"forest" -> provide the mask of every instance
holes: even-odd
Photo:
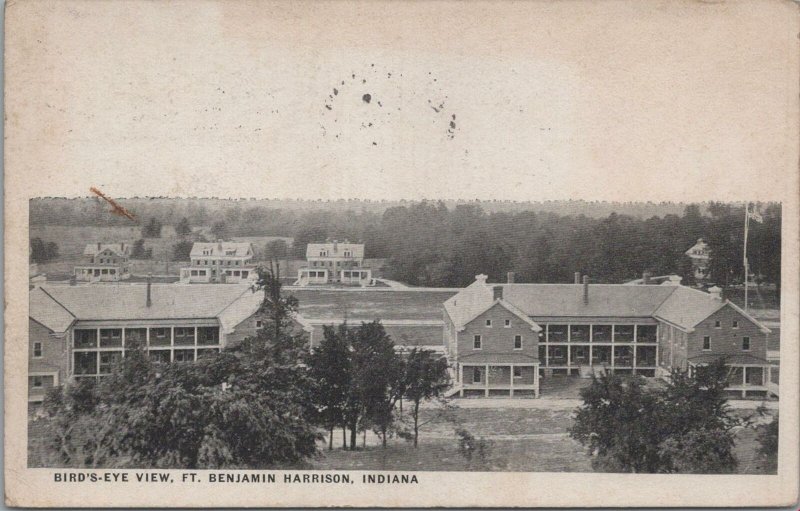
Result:
[[[306,243],[332,239],[364,242],[367,258],[387,258],[386,277],[417,286],[454,287],[470,284],[476,274],[485,273],[494,281],[504,280],[508,271],[515,271],[518,282],[570,282],[575,271],[590,275],[592,282],[617,283],[641,277],[645,270],[653,275],[682,274],[685,284],[692,284],[691,261],[683,254],[701,237],[709,244],[711,280],[718,285],[727,286],[743,283],[744,204],[710,202],[701,204],[601,203],[570,201],[531,203],[425,201],[385,203],[366,201],[338,201],[334,202],[201,199],[129,199],[124,203],[144,229],[154,221],[182,228],[208,226],[213,236],[282,236],[294,238],[290,256],[304,258]],[[760,283],[780,285],[781,207],[778,203],[755,204],[764,222],[750,222],[748,257],[753,278]],[[108,214],[108,205],[97,199],[35,199],[30,204],[30,225],[131,225],[129,219]]]

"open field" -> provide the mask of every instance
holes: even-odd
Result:
[[[340,320],[346,317],[354,321],[381,319],[386,320],[442,320],[442,303],[455,294],[455,291],[397,291],[369,289],[365,290],[321,290],[303,289],[290,291],[299,301],[301,314],[308,319]]]

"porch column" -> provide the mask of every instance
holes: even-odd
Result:
[[[489,366],[487,363],[485,366],[485,397],[489,397]]]
[[[636,338],[636,327],[634,327],[634,336],[633,353],[632,360],[633,374],[637,374],[637,346],[635,342]]]
[[[534,372],[534,397],[537,398],[539,397],[539,383],[540,379],[539,372],[539,365],[537,364],[533,366]]]
[[[512,397],[514,396],[514,364],[510,364],[510,392],[509,396]]]
[[[747,373],[747,366],[742,366],[742,398],[746,398]]]
[[[461,385],[461,387],[459,391],[459,397],[464,397],[464,386],[465,384],[464,379],[463,364],[458,363],[458,368],[459,374],[459,378]]]

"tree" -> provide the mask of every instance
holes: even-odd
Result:
[[[405,396],[412,404],[411,413],[413,420],[413,446],[418,448],[419,426],[419,415],[420,403],[424,400],[439,398],[450,385],[447,370],[447,361],[430,350],[415,348],[408,353],[405,363]]]
[[[758,452],[765,464],[764,469],[766,473],[773,474],[777,472],[778,459],[777,461],[778,451],[779,425],[779,415],[776,413],[773,417],[771,422],[758,427],[758,433],[757,440],[759,444]]]
[[[156,217],[151,217],[148,223],[143,227],[142,232],[142,238],[161,238],[162,224]]]
[[[223,221],[219,221],[215,222],[211,228],[211,232],[215,239],[221,240],[228,239],[229,235],[227,224]]]
[[[175,230],[178,235],[183,236],[187,235],[192,233],[192,229],[188,219],[189,218],[183,217],[180,221],[175,227]]]
[[[569,434],[588,448],[593,456],[593,465],[597,470],[628,472],[661,473],[689,472],[698,473],[717,473],[733,471],[737,463],[733,451],[733,428],[744,422],[730,414],[725,395],[728,369],[722,359],[708,366],[696,368],[693,374],[675,369],[665,389],[646,391],[639,376],[627,378],[612,374],[593,379],[592,384],[580,392],[584,403],[577,411],[575,422]]]
[[[354,358],[357,360],[355,378],[358,393],[364,405],[364,416],[374,428],[381,438],[383,447],[387,447],[387,437],[395,423],[395,406],[405,393],[406,385],[403,359],[396,353],[394,344],[386,333],[382,324],[378,320],[368,323],[362,323],[355,331],[353,336]]]
[[[186,261],[190,259],[190,256],[193,245],[193,242],[188,240],[182,240],[173,245],[173,261]]]
[[[147,259],[151,258],[152,254],[152,249],[145,249],[144,245],[145,241],[144,239],[139,239],[134,242],[132,250],[131,257],[134,259]]]
[[[30,261],[36,263],[44,263],[54,259],[58,258],[59,252],[58,245],[54,242],[45,242],[39,238],[32,238],[30,242]]]
[[[311,376],[316,385],[314,400],[318,409],[320,422],[329,432],[329,451],[333,446],[333,432],[336,427],[344,424],[344,409],[347,402],[347,392],[351,385],[351,374],[350,345],[348,341],[347,332],[340,327],[338,332],[331,326],[323,326],[323,338],[320,344],[308,358],[308,364]]]
[[[281,239],[276,239],[268,242],[265,247],[265,255],[266,259],[275,261],[279,260],[284,259],[288,256],[288,246],[285,240]]]

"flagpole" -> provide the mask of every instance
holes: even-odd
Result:
[[[749,290],[748,281],[749,276],[747,254],[747,247],[749,223],[750,214],[749,213],[749,202],[746,202],[745,207],[744,243],[743,252],[744,277],[744,309],[746,313],[748,309],[748,294]]]

